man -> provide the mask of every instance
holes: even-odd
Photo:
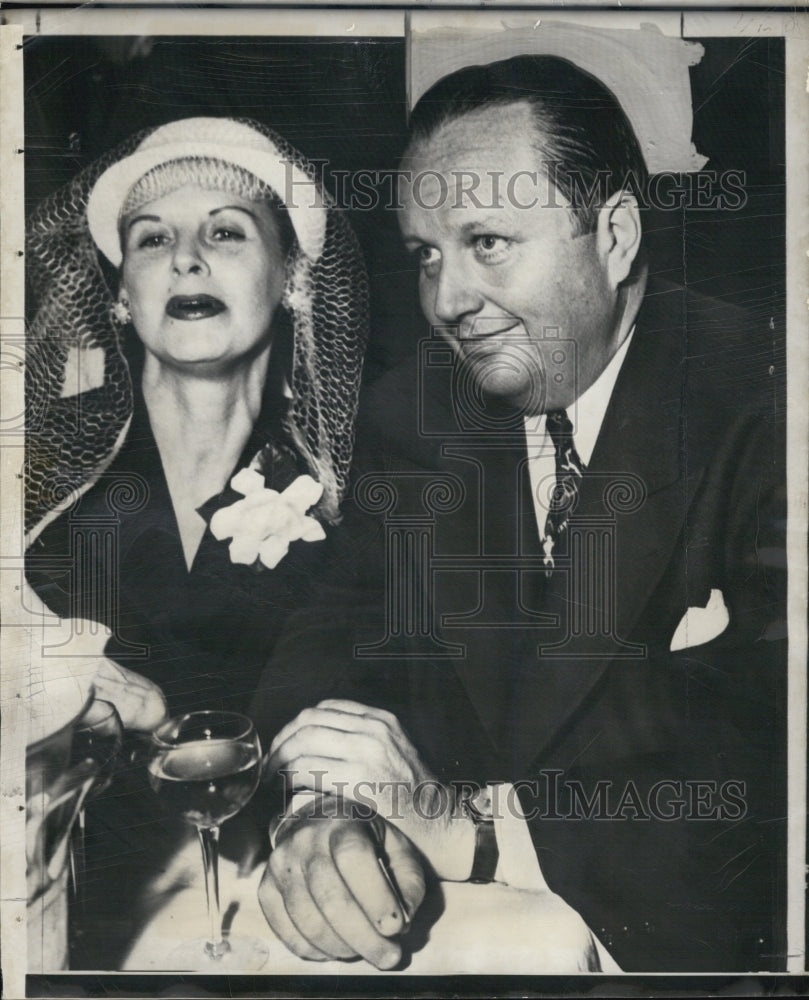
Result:
[[[721,971],[778,968],[783,944],[784,746],[783,444],[773,366],[761,360],[763,337],[739,311],[650,281],[639,200],[647,187],[643,158],[627,118],[605,87],[567,62],[549,57],[524,57],[456,72],[435,85],[415,108],[403,171],[401,226],[406,245],[419,257],[421,308],[454,353],[450,393],[433,389],[428,369],[392,372],[373,388],[368,408],[376,467],[396,489],[394,515],[410,511],[414,539],[431,480],[448,495],[433,507],[427,557],[388,545],[388,609],[426,616],[397,661],[393,644],[359,642],[361,658],[333,690],[343,697],[306,710],[275,737],[270,764],[331,797],[296,801],[281,824],[260,895],[270,923],[291,947],[312,957],[358,952],[389,966],[398,952],[380,945],[403,926],[387,886],[360,876],[375,863],[371,836],[337,806],[339,793],[369,803],[413,844],[441,879],[503,879],[509,863],[489,807],[473,790],[498,781],[518,790],[544,881],[575,910],[626,971]],[[417,906],[423,891],[403,840],[389,859],[408,905]],[[391,594],[417,578],[413,605],[391,603]],[[288,638],[289,656],[312,638],[311,630]],[[356,534],[343,573],[350,578],[358,559]],[[357,505],[374,508],[367,494],[358,480]],[[309,817],[318,810],[337,815],[329,824]]]

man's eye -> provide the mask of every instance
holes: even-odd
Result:
[[[490,234],[484,234],[474,238],[473,244],[475,251],[480,257],[484,259],[501,256],[508,248],[511,242],[508,238]]]
[[[435,248],[428,246],[421,246],[417,252],[419,263],[423,268],[437,263],[440,258],[440,254]]]

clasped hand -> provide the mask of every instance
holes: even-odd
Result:
[[[348,958],[360,955],[381,970],[394,967],[401,958],[401,944],[396,940],[425,894],[424,859],[443,877],[452,877],[459,858],[452,858],[452,818],[447,791],[434,780],[393,714],[346,700],[327,700],[302,712],[276,736],[269,750],[267,772],[284,772],[291,789],[309,788],[326,794],[320,801],[327,817],[293,820],[271,855],[259,892],[259,901],[273,930],[295,954],[309,959]],[[382,867],[370,822],[351,818],[345,799],[351,799],[389,821],[385,826],[384,850],[386,866],[409,913],[405,914]],[[455,877],[467,877],[475,835],[468,821],[461,821],[465,834],[473,836],[465,872]],[[433,799],[421,809],[416,808],[415,795]]]
[[[309,788],[324,793],[316,801],[321,818],[288,817],[278,829],[278,838],[259,890],[259,899],[270,926],[293,953],[308,959],[363,957],[379,969],[392,969],[401,959],[401,945],[397,938],[425,896],[425,862],[443,879],[464,881],[469,877],[474,853],[475,826],[456,810],[452,794],[433,779],[393,714],[349,701],[329,700],[303,712],[279,733],[269,749],[268,769],[285,772],[293,789]],[[507,969],[516,964],[530,971],[567,972],[599,969],[593,938],[581,917],[559,897],[544,889],[521,889],[497,883],[487,889],[484,913],[508,913],[508,921],[493,920],[499,936],[486,921],[485,946],[503,953]],[[346,799],[354,799],[360,811],[373,809],[386,820],[384,846],[386,866],[406,907],[406,915],[379,861],[378,846],[369,820],[353,819]],[[473,936],[481,930],[467,912],[459,912],[458,952],[446,958],[462,967]]]
[[[279,732],[271,744],[267,766],[269,772],[284,771],[289,788],[309,788],[350,799],[373,810],[407,836],[424,856],[441,879],[465,880],[471,871],[474,849],[474,831],[470,822],[458,812],[452,791],[438,782],[422,762],[417,751],[392,713],[348,700],[330,699],[302,712]]]

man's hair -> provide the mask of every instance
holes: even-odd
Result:
[[[523,55],[485,65],[465,67],[437,81],[419,100],[410,117],[411,143],[431,137],[444,123],[476,110],[526,102],[530,107],[537,132],[538,149],[543,159],[543,171],[570,203],[580,234],[595,230],[598,210],[612,193],[624,189],[636,194],[643,204],[649,174],[633,127],[612,92],[598,80],[565,59],[548,56]]]

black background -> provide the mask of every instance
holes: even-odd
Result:
[[[185,117],[205,115],[253,118],[270,125],[312,161],[326,161],[323,171],[326,187],[334,193],[336,171],[389,170],[396,165],[403,149],[406,127],[404,39],[364,39],[351,42],[289,38],[279,40],[187,38],[181,37],[141,40],[134,37],[50,37],[29,39],[25,45],[26,207],[29,212],[41,198],[72,178],[83,167],[137,131]],[[366,369],[371,374],[402,353],[404,342],[413,337],[419,317],[414,281],[400,279],[409,263],[399,241],[396,214],[381,206],[375,210],[350,212],[352,223],[364,249],[371,282],[374,333]]]
[[[163,37],[30,37],[25,43],[26,210],[110,148],[141,129],[196,114],[253,117],[273,127],[310,159],[324,161],[324,183],[334,192],[333,171],[391,170],[398,162],[406,136],[405,43],[403,39],[222,38]],[[653,272],[748,307],[761,319],[762,349],[783,359],[785,299],[785,216],[784,39],[712,39],[701,40],[706,54],[691,70],[695,147],[708,158],[705,171],[744,171],[746,203],[740,210],[647,210],[644,224]],[[365,370],[369,379],[411,351],[419,337],[429,334],[418,310],[415,268],[400,246],[395,212],[384,209],[386,187],[375,210],[348,213],[365,251],[372,291],[372,337]]]

